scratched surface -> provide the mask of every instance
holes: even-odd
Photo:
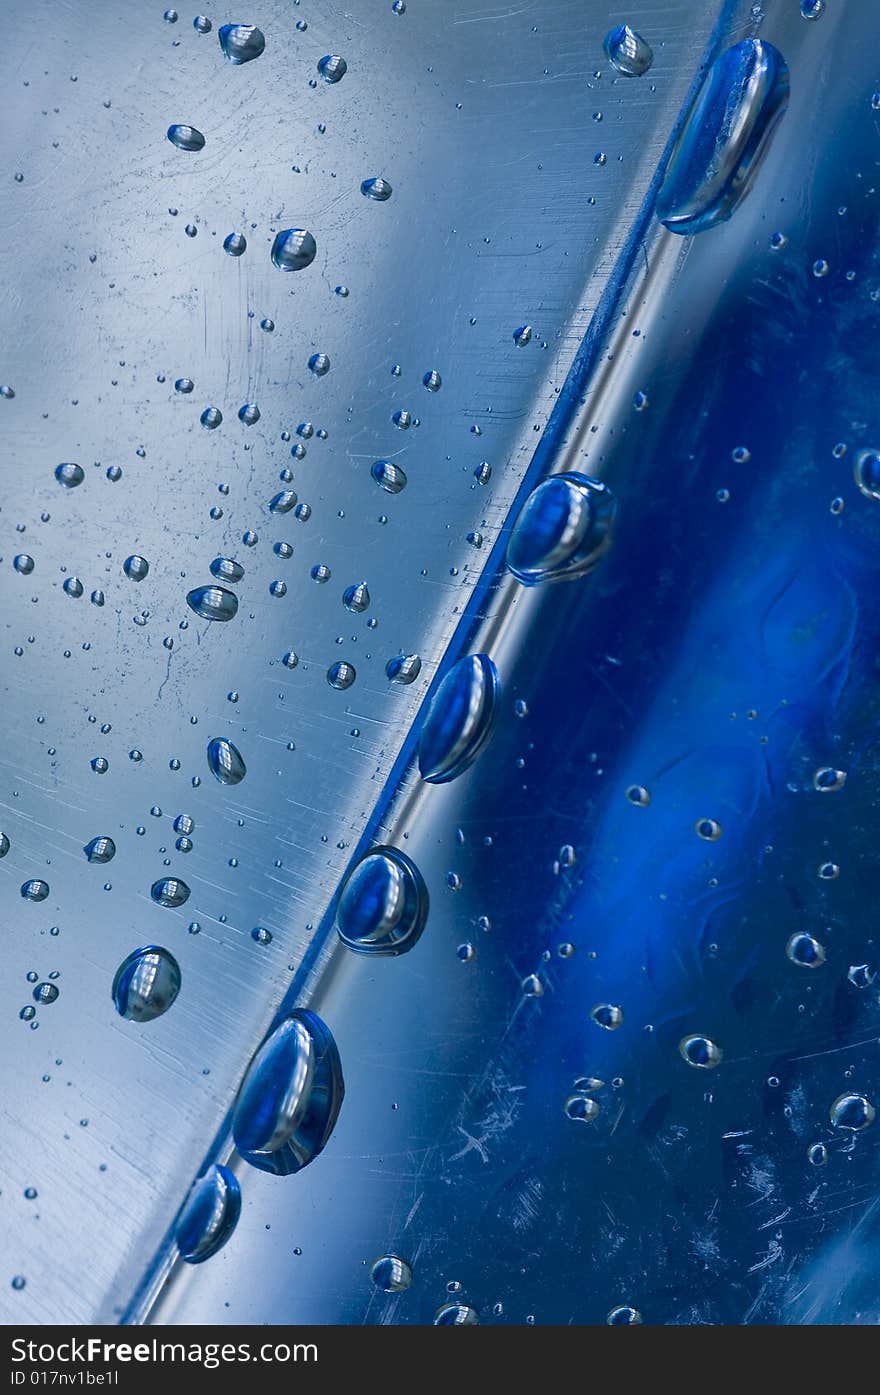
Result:
[[[617,79],[602,56],[601,37],[621,16],[607,4],[412,0],[399,17],[385,0],[261,5],[265,55],[240,69],[223,62],[214,32],[197,35],[187,11],[168,25],[158,4],[33,5],[4,15],[4,343],[0,353],[2,465],[0,528],[5,746],[0,768],[2,827],[11,845],[0,866],[6,949],[0,991],[0,1224],[4,1236],[0,1318],[18,1322],[111,1320],[123,1310],[151,1260],[327,903],[504,516],[662,150],[714,19],[688,3],[633,3],[626,17],[651,36],[657,58],[648,80]],[[329,1268],[297,1271],[297,1315],[356,1317],[365,1309],[361,1252],[387,1243],[387,1207],[406,1213],[419,1198],[383,1195],[370,1225],[354,1220],[386,1164],[407,1177],[433,1126],[431,1111],[385,1139],[376,1121],[396,1122],[379,1040],[356,1039],[341,1021],[350,1087],[345,1131],[316,1191],[306,1190]],[[484,1051],[478,1015],[506,1001],[507,978],[461,977],[449,931],[435,938],[448,1014],[420,1036],[418,1004],[374,1001],[357,978],[358,1007],[411,1026],[412,1080],[443,1083],[437,1109],[455,1110],[475,1067],[455,1061],[455,1040]],[[151,941],[172,950],[184,984],[168,1016],[140,1028],[115,1015],[109,988],[125,955]],[[219,555],[245,565],[237,618],[227,626],[198,621],[184,601]],[[313,231],[318,257],[302,275],[283,276],[268,258],[275,231],[293,225]],[[272,1218],[263,1190],[248,1207],[238,1254],[246,1270],[271,1268],[279,1254],[250,1243]],[[240,746],[249,775],[234,791],[212,780],[204,752],[217,735]],[[196,1317],[264,1319],[273,1309],[258,1289],[246,1313],[194,1288]],[[393,499],[376,488],[369,465],[382,457],[406,468],[408,488]],[[185,879],[192,895],[178,911],[154,904],[149,887],[163,875]],[[421,655],[421,675],[409,688],[389,685],[384,665],[399,652]],[[164,134],[173,121],[199,127],[207,145],[195,155],[174,149]],[[287,468],[304,511],[276,516],[266,508]],[[326,52],[349,63],[340,85],[308,84]],[[373,602],[362,617],[342,608],[343,589],[366,579]],[[89,864],[82,849],[96,835],[116,841],[112,863]],[[340,658],[358,670],[351,690],[331,689],[325,673]],[[384,176],[394,189],[385,204],[361,196],[362,179]],[[67,490],[53,476],[59,462],[80,463],[84,482]],[[432,991],[426,956],[396,980]],[[122,564],[133,553],[150,562],[146,580],[130,581]],[[174,819],[193,818],[192,851],[178,850]],[[312,353],[328,354],[331,372],[318,379],[306,367]],[[232,231],[248,239],[240,259],[222,250]],[[32,878],[49,885],[41,902],[20,895]],[[224,415],[214,432],[198,424],[209,404]],[[33,1003],[40,982],[60,989],[54,1002]],[[257,403],[261,420],[245,427],[238,410]],[[400,409],[420,420],[404,432],[391,421]],[[438,394],[421,386],[431,368],[443,378]],[[531,344],[516,348],[513,331],[531,324]],[[482,460],[493,466],[488,486],[473,477]],[[271,945],[254,943],[255,926],[271,930]],[[465,938],[473,909],[456,912]]]
[[[472,1305],[482,1322],[601,1323],[620,1304],[657,1323],[878,1322],[877,1123],[855,1133],[832,1126],[833,1102],[850,1091],[878,1105],[876,894],[878,564],[880,505],[855,487],[853,456],[878,440],[875,395],[866,354],[878,288],[876,17],[830,7],[816,24],[782,3],[733,28],[734,39],[757,31],[781,48],[791,66],[792,102],[753,192],[731,221],[686,245],[662,233],[645,242],[645,274],[631,291],[611,377],[593,386],[569,463],[601,475],[620,498],[619,527],[609,556],[590,580],[524,596],[496,649],[505,699],[492,744],[460,782],[427,793],[413,818],[391,816],[386,830],[422,867],[432,896],[431,922],[416,951],[398,961],[343,961],[315,1001],[339,1040],[349,1090],[331,1146],[297,1179],[247,1176],[243,1220],[227,1249],[195,1275],[183,1274],[154,1314],[158,1320],[426,1322],[450,1299]],[[377,1293],[369,1278],[371,1261],[389,1251],[412,1262],[414,1285],[399,1297]],[[688,1067],[678,1045],[690,1033],[707,1034],[724,1053],[716,1071]],[[601,1112],[592,1124],[569,1120],[562,1109],[576,1079],[588,1077]],[[792,961],[785,946],[804,931],[821,945],[825,961],[811,969]],[[622,1008],[620,1030],[603,1032],[588,1016],[598,1003]],[[832,793],[815,789],[815,772],[832,767],[847,777]],[[694,825],[709,817],[721,828],[716,841],[699,838]],[[626,798],[633,784],[648,790],[645,808]],[[533,974],[544,993],[522,993]]]

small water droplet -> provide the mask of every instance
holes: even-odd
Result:
[[[116,854],[116,848],[114,840],[108,836],[97,836],[92,839],[84,847],[85,856],[90,863],[104,864],[110,862]]]
[[[247,242],[244,235],[236,232],[232,232],[224,239],[223,246],[224,250],[229,255],[236,258],[241,256],[247,250]]]
[[[190,898],[190,888],[183,880],[173,877],[159,879],[151,886],[151,897],[157,904],[167,908],[179,908]]]
[[[435,392],[439,391],[442,385],[442,380],[439,372],[435,369],[431,369],[424,374],[422,381],[425,388],[431,392]]]
[[[371,597],[366,582],[361,582],[348,587],[343,594],[343,604],[351,613],[360,614],[366,611],[370,605]]]
[[[49,885],[45,880],[39,879],[31,879],[22,884],[21,889],[21,895],[23,898],[33,902],[40,902],[46,899],[51,891]]]
[[[84,470],[79,464],[71,462],[65,462],[56,466],[55,477],[57,481],[67,488],[73,488],[79,486],[84,480]]]
[[[136,582],[141,582],[146,578],[149,572],[149,562],[142,556],[134,554],[126,559],[123,565],[124,572],[129,579]]]
[[[338,83],[345,75],[347,71],[347,64],[345,59],[340,56],[327,54],[317,62],[317,70],[323,80],[330,85]]]
[[[720,823],[713,819],[709,818],[702,818],[697,820],[694,826],[694,830],[699,837],[704,840],[714,842],[719,840],[722,835],[722,829]]]
[[[409,1288],[413,1280],[413,1272],[409,1262],[397,1256],[388,1254],[378,1258],[371,1267],[370,1276],[375,1286],[384,1293],[400,1293]]]
[[[313,353],[308,360],[308,368],[316,377],[320,377],[324,376],[329,372],[331,365],[329,357],[324,353]]]
[[[391,681],[401,685],[408,685],[415,681],[420,674],[422,665],[420,656],[415,654],[399,655],[391,659],[386,665],[386,676]]]
[[[790,937],[786,945],[786,954],[793,963],[809,969],[815,969],[824,964],[826,956],[824,946],[812,936],[805,932],[797,932]]]
[[[362,181],[360,188],[363,195],[377,202],[387,201],[391,196],[393,191],[390,183],[382,177],[372,177]]]
[[[23,575],[28,575],[33,572],[35,565],[33,557],[27,554],[18,554],[13,559],[13,566],[16,571]]]
[[[606,1325],[640,1325],[643,1321],[641,1313],[635,1308],[629,1305],[619,1305],[608,1312],[606,1319]]]
[[[344,691],[351,687],[356,679],[356,671],[354,665],[346,661],[337,661],[327,670],[327,680],[331,687]]]
[[[563,1106],[565,1115],[571,1120],[577,1122],[593,1122],[600,1114],[601,1108],[598,1102],[582,1093],[578,1092],[571,1095],[567,1098]]]

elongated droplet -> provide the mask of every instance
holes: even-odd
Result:
[[[298,271],[306,268],[314,261],[317,249],[313,235],[305,229],[291,228],[279,232],[274,239],[271,255],[272,261],[277,268],[286,272]]]
[[[148,945],[129,954],[119,967],[113,980],[112,995],[117,1012],[124,1018],[137,1022],[151,1021],[165,1013],[173,1005],[181,986],[181,974],[177,961],[168,950],[156,945]]]
[[[338,1116],[344,1094],[344,1084],[338,1051],[332,1033],[319,1016],[310,1010],[295,1010],[275,1029],[254,1056],[241,1087],[233,1112],[233,1137],[244,1160],[261,1170],[281,1175],[295,1173],[312,1161],[327,1143]]]
[[[378,460],[371,466],[371,475],[375,482],[385,491],[391,494],[398,494],[404,489],[407,483],[407,476],[403,468],[387,460]]]
[[[178,878],[171,877],[157,880],[151,887],[151,897],[157,904],[169,908],[179,908],[190,898],[190,889],[186,882]]]
[[[295,507],[298,497],[295,491],[291,490],[285,490],[276,494],[270,501],[268,505],[270,512],[277,514],[286,514]]]
[[[400,685],[406,686],[414,682],[421,671],[421,657],[417,654],[402,654],[392,658],[386,665],[386,675],[389,680]]]
[[[339,898],[336,915],[337,930],[343,943],[358,953],[381,955],[397,955],[408,951],[416,944],[426,924],[429,906],[428,892],[418,867],[404,854],[391,846],[381,846],[370,851],[355,865],[344,882]]]
[[[203,149],[205,145],[205,136],[196,128],[188,124],[176,123],[168,127],[167,136],[169,141],[182,151],[189,152],[197,152]]]
[[[653,61],[653,51],[645,39],[625,23],[611,30],[606,36],[603,47],[610,62],[617,71],[628,76],[643,76],[650,68]]]
[[[789,94],[789,71],[778,49],[760,39],[750,38],[728,49],[713,64],[688,116],[671,157],[656,201],[657,216],[669,230],[682,234],[695,234],[731,217],[751,185],[774,128],[786,108]]]
[[[361,182],[361,191],[363,195],[377,201],[387,201],[392,195],[392,186],[387,180],[381,177],[371,177]]]
[[[209,767],[217,780],[223,784],[232,786],[240,783],[247,773],[245,761],[236,746],[226,738],[215,738],[208,744],[207,755]]]
[[[232,64],[239,65],[249,62],[259,57],[265,49],[265,38],[260,29],[253,25],[245,24],[225,24],[218,30],[218,38],[225,57]]]
[[[244,575],[244,567],[238,562],[232,559],[218,557],[211,562],[210,569],[214,577],[229,584],[236,584],[242,580]]]
[[[105,864],[110,862],[116,854],[116,848],[114,840],[108,836],[97,836],[84,846],[84,850],[87,860],[91,863]]]
[[[206,620],[217,621],[229,621],[235,617],[238,607],[238,600],[234,593],[221,586],[207,586],[194,589],[187,594],[187,603],[193,611]]]
[[[212,1165],[204,1175],[195,1182],[176,1223],[175,1240],[181,1259],[190,1264],[201,1264],[219,1251],[231,1236],[239,1219],[241,1208],[241,1190],[235,1175],[224,1165]]]
[[[508,545],[506,559],[508,568],[525,586],[582,576],[593,568],[609,546],[616,505],[613,495],[601,482],[573,473],[552,476],[536,487],[525,503],[514,525]]]
[[[446,783],[464,772],[480,755],[491,737],[500,689],[497,671],[491,659],[483,653],[462,658],[446,675],[433,697],[422,727],[418,756],[419,772],[428,783]]]

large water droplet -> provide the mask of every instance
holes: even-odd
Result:
[[[23,575],[28,575],[33,572],[35,564],[33,558],[28,554],[18,554],[13,559],[13,565],[15,570]]]
[[[750,38],[728,49],[714,62],[691,109],[671,157],[656,202],[657,217],[674,233],[695,234],[730,217],[749,189],[773,131],[789,100],[789,73],[780,51],[762,40]]]
[[[378,460],[371,466],[371,474],[373,479],[382,489],[391,494],[398,494],[404,489],[407,483],[407,476],[403,468],[388,460]]]
[[[210,770],[219,782],[226,785],[233,786],[241,782],[246,774],[246,764],[237,747],[226,738],[215,738],[209,742],[207,749],[207,757]]]
[[[874,500],[880,500],[880,453],[869,448],[858,452],[854,461],[854,479],[863,495]]]
[[[313,1160],[329,1140],[343,1099],[344,1085],[338,1050],[329,1028],[313,1011],[295,1010],[277,1027],[254,1056],[241,1087],[233,1112],[233,1134],[236,1146],[245,1160],[261,1170],[281,1175],[295,1173]]]
[[[390,659],[386,665],[386,675],[389,680],[398,684],[406,686],[414,682],[419,675],[422,665],[420,656],[416,654],[402,654]]]
[[[825,961],[826,953],[824,946],[812,936],[805,932],[797,932],[790,937],[786,945],[786,955],[794,963],[802,967],[813,969],[820,967]]]
[[[348,587],[343,594],[343,603],[350,612],[360,614],[367,610],[370,604],[370,594],[366,582],[361,582]]]
[[[376,201],[387,201],[392,195],[392,186],[387,180],[381,177],[373,177],[363,180],[360,187],[362,194]]]
[[[353,685],[356,680],[356,671],[354,665],[347,661],[336,661],[328,670],[327,675],[328,684],[338,690],[345,691]]]
[[[64,462],[57,466],[55,472],[56,480],[67,488],[73,488],[79,486],[84,480],[84,470],[79,464],[72,462]]]
[[[347,64],[345,59],[336,55],[326,55],[318,61],[317,68],[320,75],[327,84],[337,84],[347,72]]]
[[[205,145],[205,136],[196,128],[190,125],[177,123],[170,126],[167,131],[167,139],[179,149],[188,152],[196,152],[202,150]]]
[[[425,926],[429,907],[428,892],[421,874],[413,862],[399,850],[389,846],[380,846],[365,854],[350,872],[340,892],[336,915],[337,930],[344,944],[356,952],[380,955],[397,955],[408,951],[416,944]]]
[[[143,581],[147,576],[149,572],[149,562],[142,556],[135,554],[128,557],[123,564],[125,573],[128,578],[136,582]]]
[[[613,29],[606,35],[603,46],[606,54],[613,67],[620,73],[630,76],[643,76],[650,68],[653,61],[653,51],[645,39],[625,23]]]
[[[384,1255],[376,1260],[371,1267],[370,1276],[375,1286],[384,1293],[401,1293],[411,1286],[413,1278],[412,1268],[406,1260],[394,1255]]]
[[[277,268],[286,272],[298,271],[306,268],[313,262],[317,251],[315,239],[308,230],[296,228],[290,228],[279,232],[275,237],[271,253],[272,261]]]
[[[283,515],[290,511],[295,507],[298,497],[295,491],[291,490],[285,490],[276,494],[270,501],[268,505],[270,512]]]
[[[609,546],[616,505],[613,495],[602,483],[578,474],[559,474],[551,477],[536,487],[527,500],[514,525],[508,544],[506,560],[509,570],[525,585],[572,578],[583,575],[593,568]]]
[[[204,1175],[195,1182],[175,1225],[175,1241],[181,1257],[186,1263],[199,1264],[210,1258],[228,1241],[239,1219],[241,1208],[241,1191],[237,1179],[227,1167],[213,1164]]]
[[[862,1094],[846,1092],[836,1098],[830,1109],[830,1117],[833,1127],[859,1131],[869,1126],[875,1120],[875,1109],[868,1099]]]
[[[701,1069],[712,1069],[718,1066],[722,1060],[723,1052],[712,1040],[707,1037],[695,1034],[684,1037],[679,1044],[679,1050],[682,1057],[688,1064]]]
[[[239,65],[249,62],[259,57],[265,49],[265,38],[260,29],[253,25],[245,24],[225,24],[218,30],[218,38],[225,57],[232,64]]]
[[[158,904],[167,908],[179,908],[190,898],[190,889],[186,882],[178,878],[168,877],[156,881],[151,888],[151,898]]]
[[[244,575],[244,566],[232,559],[217,557],[210,563],[210,570],[216,578],[229,584],[236,584],[242,580]]]
[[[44,900],[48,897],[50,890],[49,884],[45,880],[39,879],[31,879],[22,884],[21,889],[21,896],[25,899],[35,902],[39,902]]]
[[[108,836],[97,836],[84,846],[84,850],[87,860],[91,863],[105,864],[110,862],[116,854],[116,848],[114,840]]]
[[[466,1304],[454,1302],[445,1304],[437,1311],[433,1320],[433,1325],[476,1325],[480,1321],[476,1310]]]
[[[234,593],[221,586],[207,586],[194,589],[187,594],[187,603],[194,612],[204,619],[214,621],[228,621],[234,618],[238,608],[238,600]]]
[[[445,783],[454,779],[469,767],[481,753],[491,736],[500,690],[497,671],[491,659],[482,653],[460,659],[444,678],[432,700],[423,724],[419,742],[418,763],[421,777],[429,783]]]
[[[118,1013],[124,1018],[137,1022],[151,1021],[165,1013],[172,1005],[177,997],[181,986],[181,973],[177,961],[169,951],[159,946],[149,945],[133,952],[125,958],[115,974],[112,987],[112,997]]]

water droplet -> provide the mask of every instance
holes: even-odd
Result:
[[[336,84],[344,77],[347,71],[347,64],[345,59],[339,56],[327,54],[317,62],[317,70],[324,81],[329,84]]]
[[[314,260],[317,250],[315,239],[308,230],[297,228],[291,228],[279,232],[274,239],[271,255],[271,259],[277,268],[286,272],[298,271],[307,268]]]
[[[585,476],[574,474],[561,474],[548,478],[531,493],[516,520],[509,540],[506,559],[508,568],[519,581],[527,585],[582,576],[593,569],[610,544],[616,502],[606,486]]]
[[[388,460],[378,460],[371,466],[371,474],[373,479],[382,489],[390,494],[399,494],[407,484],[407,477],[403,468]]]
[[[171,24],[176,23],[179,17],[177,11],[172,8],[164,10],[163,18],[165,22]]]
[[[95,773],[103,775],[109,770],[109,762],[105,757],[100,756],[93,758],[90,762],[90,767]]]
[[[108,836],[97,836],[92,839],[84,847],[85,856],[90,863],[104,864],[110,862],[116,854],[116,848],[114,840]]]
[[[241,65],[258,58],[265,50],[265,38],[260,29],[253,25],[245,24],[227,24],[220,27],[218,37],[225,58],[234,65]]]
[[[212,31],[212,23],[210,19],[203,15],[197,15],[193,21],[193,26],[196,31],[201,34],[206,34]]]
[[[854,461],[854,478],[857,485],[864,496],[876,500],[880,500],[880,452],[868,449],[858,451]]]
[[[26,1280],[24,1276],[16,1275],[11,1279],[11,1287],[16,1291],[22,1291],[26,1286]]]
[[[242,405],[238,412],[238,418],[245,426],[251,426],[257,423],[260,419],[261,415],[259,407],[256,403],[249,402]]]
[[[517,347],[525,347],[531,340],[533,331],[530,325],[521,325],[513,332],[513,339]]]
[[[329,372],[331,365],[329,357],[323,353],[313,353],[308,360],[308,368],[316,377],[320,377],[324,376]]]
[[[581,1122],[592,1122],[600,1115],[601,1108],[598,1102],[581,1093],[574,1093],[567,1098],[563,1106],[565,1115],[572,1121]]]
[[[41,902],[47,898],[50,892],[49,884],[45,880],[39,879],[31,879],[22,884],[21,889],[21,896],[25,899],[35,902]]]
[[[702,818],[697,820],[694,826],[694,830],[699,837],[704,840],[714,842],[719,840],[722,835],[722,829],[720,823],[713,819],[707,818]]]
[[[440,374],[435,368],[425,373],[422,380],[424,387],[431,392],[435,392],[439,391],[442,385],[442,380]]]
[[[380,846],[365,854],[346,877],[339,895],[336,914],[336,925],[341,941],[356,952],[378,955],[395,955],[407,952],[416,944],[425,926],[429,908],[428,892],[421,874],[413,862],[399,850],[389,846]]]
[[[632,785],[626,789],[626,796],[630,803],[638,807],[647,808],[651,801],[651,796],[649,791],[644,786],[636,785]]]
[[[814,1166],[820,1167],[826,1165],[829,1159],[829,1152],[827,1146],[821,1143],[813,1143],[807,1150],[808,1161]]]
[[[188,900],[191,893],[188,885],[179,878],[170,877],[156,881],[151,888],[151,898],[158,904],[167,908],[179,908]]]
[[[344,691],[351,687],[356,679],[356,671],[354,665],[346,661],[337,661],[327,670],[327,682],[336,689]]]
[[[310,1163],[324,1147],[334,1127],[345,1091],[338,1051],[330,1030],[316,1013],[297,1009],[275,1029],[254,1056],[241,1087],[233,1112],[233,1134],[236,1146],[246,1162],[262,1170],[281,1175],[293,1174]]]
[[[433,1320],[433,1325],[476,1325],[479,1321],[478,1313],[471,1307],[462,1303],[446,1303],[438,1310]],[[398,13],[403,13],[403,0],[395,0],[394,8],[401,7]]]
[[[215,1164],[210,1166],[206,1173],[195,1182],[175,1225],[175,1240],[181,1259],[190,1264],[202,1263],[218,1252],[229,1239],[239,1219],[241,1208],[241,1194],[238,1180],[227,1167]]]
[[[83,595],[84,589],[83,585],[78,577],[72,576],[66,579],[63,584],[63,588],[64,592],[74,598],[79,598]]]
[[[23,575],[27,575],[33,572],[35,564],[33,558],[27,554],[18,554],[13,559],[13,565],[15,570]]]
[[[400,1293],[409,1288],[413,1280],[412,1268],[406,1260],[394,1255],[384,1255],[376,1260],[371,1267],[370,1276],[375,1286],[384,1293]]]
[[[226,738],[215,738],[209,742],[207,749],[207,760],[211,772],[220,783],[230,786],[238,785],[246,776],[246,764],[237,747]]]
[[[818,876],[824,880],[833,880],[838,878],[840,873],[840,869],[839,865],[832,862],[826,862],[821,864],[818,870]]]
[[[875,975],[867,963],[850,966],[847,973],[848,980],[854,987],[862,989],[870,986],[874,982]]]
[[[388,181],[381,177],[372,177],[364,180],[361,184],[361,193],[375,201],[387,201],[392,195],[392,187]]]
[[[825,11],[825,0],[801,0],[800,7],[800,12],[803,18],[809,20],[814,21],[819,19]]]
[[[590,1018],[597,1025],[608,1031],[615,1031],[622,1025],[624,1018],[623,1010],[619,1005],[601,1003],[595,1005],[590,1012]]]
[[[747,193],[766,150],[773,129],[786,108],[789,91],[789,71],[778,49],[760,39],[749,38],[725,51],[712,66],[693,105],[671,156],[656,203],[657,216],[670,231],[683,234],[697,233],[729,218]]]
[[[624,75],[641,77],[650,69],[653,61],[653,52],[649,44],[628,25],[623,24],[613,29],[606,35],[603,46],[606,54],[613,67]]]
[[[702,1069],[712,1069],[718,1066],[722,1060],[723,1052],[711,1039],[701,1035],[690,1035],[683,1038],[679,1044],[679,1051],[684,1061],[690,1065]]]
[[[186,377],[182,377],[175,380],[174,387],[177,393],[183,395],[188,395],[192,393],[194,389],[194,383],[192,379]]]
[[[366,582],[361,582],[348,587],[343,594],[343,604],[351,613],[360,614],[366,611],[370,604],[371,598]]]
[[[242,580],[244,575],[244,567],[233,559],[218,557],[213,560],[210,565],[210,570],[216,579],[232,584],[236,584]]]
[[[289,651],[284,654],[282,661],[287,669],[293,669],[297,667],[299,661],[298,657],[294,651]]]
[[[484,486],[488,484],[491,478],[492,472],[491,464],[487,461],[483,461],[474,469],[474,476],[478,483]]]
[[[786,945],[786,954],[793,963],[809,969],[819,968],[825,961],[826,953],[823,945],[812,936],[805,932],[797,932],[790,937]]]
[[[10,849],[10,841],[6,833],[0,832],[0,858],[6,857]]]
[[[521,981],[521,990],[524,996],[539,998],[544,996],[544,987],[540,977],[536,974],[529,974]]]
[[[869,1126],[875,1120],[875,1108],[863,1094],[845,1092],[836,1098],[830,1109],[830,1117],[833,1127],[859,1131]]]
[[[274,332],[275,328],[275,321],[269,317],[263,317],[260,322],[260,327],[264,332],[269,333]],[[289,434],[287,438],[289,440]]]
[[[610,1310],[606,1318],[606,1325],[639,1325],[643,1321],[641,1313],[634,1307],[627,1305],[620,1305]]]
[[[44,982],[37,985],[33,990],[33,996],[36,1002],[42,1005],[48,1005],[56,1001],[59,995],[59,991],[57,987],[54,983]]]
[[[67,488],[73,488],[79,486],[84,480],[84,470],[79,464],[71,462],[65,462],[56,466],[55,477],[57,481]]]
[[[181,985],[181,973],[177,961],[169,951],[159,946],[149,945],[133,952],[126,957],[116,972],[112,987],[112,996],[117,1012],[126,1019],[137,1022],[151,1021],[165,1013],[177,998]]]
[[[194,612],[204,619],[214,621],[228,621],[234,618],[238,608],[238,600],[234,593],[221,586],[207,586],[194,589],[187,594],[187,603]]]
[[[223,419],[221,410],[214,406],[208,406],[202,413],[200,419],[201,425],[206,429],[213,430],[220,426]]]
[[[181,151],[194,152],[202,150],[206,144],[204,135],[196,128],[187,124],[172,124],[167,131],[167,139]]]
[[[310,576],[317,584],[326,584],[332,576],[331,569],[325,564],[320,563],[314,565],[310,570]]]
[[[271,513],[282,515],[288,513],[293,509],[297,502],[298,497],[295,491],[291,490],[284,490],[275,495],[270,501],[268,506]]]
[[[272,933],[267,928],[260,926],[252,928],[251,937],[254,942],[263,946],[267,946],[272,943],[273,939]]]
[[[137,554],[133,554],[126,559],[123,565],[125,573],[130,580],[137,582],[143,581],[147,577],[149,570],[149,563],[145,558]]]
[[[484,749],[492,734],[500,690],[499,678],[494,663],[484,654],[465,656],[447,673],[431,700],[420,734],[418,760],[420,775],[429,783],[446,783],[456,778],[472,765]]]
[[[396,656],[387,662],[385,671],[387,678],[391,681],[401,685],[408,685],[415,681],[421,671],[422,664],[420,656],[416,654]]]
[[[224,250],[231,256],[236,258],[241,256],[246,251],[247,243],[245,236],[236,232],[232,232],[224,239],[223,246]]]

